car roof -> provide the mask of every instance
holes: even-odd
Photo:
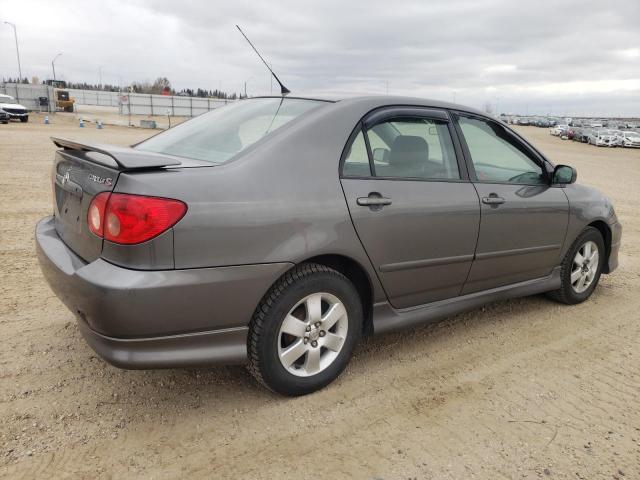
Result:
[[[312,94],[288,94],[285,98],[302,99],[338,103],[356,103],[364,101],[375,105],[375,108],[390,106],[417,106],[457,110],[493,118],[493,116],[481,111],[463,105],[432,99],[417,97],[388,95],[364,94],[341,94],[331,93],[323,94],[316,93]],[[281,98],[281,96],[275,95],[267,95],[250,98]]]

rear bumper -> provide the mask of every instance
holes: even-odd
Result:
[[[53,216],[39,222],[35,231],[37,254],[43,274],[54,292],[78,318],[81,330],[91,347],[107,361],[124,368],[159,368],[211,363],[238,363],[246,359],[246,338],[249,322],[261,298],[278,277],[291,267],[289,263],[263,264],[181,270],[141,271],[119,267],[101,259],[88,263],[73,253],[62,241],[55,230]]]
[[[248,328],[244,327],[206,332],[158,337],[128,339],[114,338],[99,334],[90,328],[83,320],[79,319],[78,324],[82,335],[93,350],[102,358],[111,364],[120,368],[131,369],[146,369],[173,368],[209,364],[237,364],[244,363],[247,357],[246,344]]]
[[[617,222],[609,225],[611,232],[611,246],[609,255],[608,259],[604,269],[604,273],[610,273],[614,271],[618,266],[618,256],[621,243],[622,228],[621,223]]]

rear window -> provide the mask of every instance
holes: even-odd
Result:
[[[206,161],[217,164],[223,163],[278,128],[307,112],[326,103],[322,101],[284,98],[259,98],[238,101],[188,121],[153,137],[139,144],[136,148],[143,150]]]

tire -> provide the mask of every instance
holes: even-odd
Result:
[[[289,396],[303,395],[319,390],[337,378],[347,365],[360,336],[363,323],[363,312],[360,298],[353,284],[341,273],[322,265],[310,263],[297,266],[282,276],[263,298],[250,323],[247,346],[250,371],[259,382],[274,392]],[[327,324],[326,331],[321,328]],[[283,330],[296,333],[289,334]],[[325,346],[331,344],[332,349]]]
[[[28,121],[28,116],[26,117],[20,117],[20,121],[23,123],[29,122]]]
[[[592,227],[587,227],[574,242],[568,251],[561,265],[561,287],[557,290],[547,293],[549,297],[561,303],[571,305],[581,303],[589,298],[598,284],[605,258],[606,251],[604,241],[600,231]],[[577,254],[584,255],[584,249],[589,243],[591,252],[596,248],[597,257],[592,259],[591,263],[587,262],[583,267],[579,267]],[[584,279],[584,284],[580,283]]]

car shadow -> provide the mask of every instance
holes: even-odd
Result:
[[[105,381],[104,387],[123,391],[130,400],[135,401],[135,396],[142,398],[155,398],[160,408],[183,405],[199,408],[211,408],[222,402],[235,402],[241,397],[243,405],[259,405],[265,402],[287,402],[293,400],[271,392],[256,381],[244,366],[209,366],[161,370],[122,370],[107,364],[85,346],[85,352],[90,358],[91,369],[97,370],[92,374],[96,382]],[[350,381],[350,375],[375,374],[367,366],[384,362],[391,355],[403,356],[403,352],[428,352],[443,336],[450,337],[458,335],[467,338],[477,335],[486,336],[487,331],[495,330],[506,322],[514,329],[522,322],[530,322],[530,314],[560,314],[561,310],[569,307],[555,303],[541,295],[490,303],[483,307],[468,311],[437,322],[383,335],[364,337],[354,354],[349,370],[350,374],[342,376],[338,382],[331,385],[327,389],[342,388]]]

